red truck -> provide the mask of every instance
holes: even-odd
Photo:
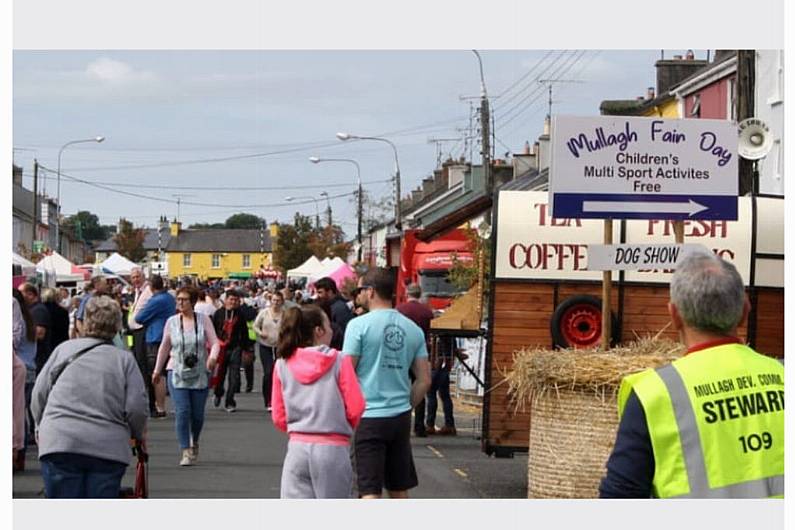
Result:
[[[449,272],[454,263],[454,258],[462,262],[472,262],[474,258],[469,237],[465,229],[455,229],[432,241],[425,243],[416,238],[417,230],[407,230],[403,235],[398,273],[397,292],[397,302],[401,303],[406,301],[406,287],[411,283],[418,283],[430,306],[434,309],[445,309],[451,304],[453,297],[461,293],[449,282]]]

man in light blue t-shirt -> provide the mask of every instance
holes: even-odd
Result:
[[[384,487],[391,498],[406,498],[407,490],[418,485],[410,444],[411,411],[423,398],[430,386],[430,369],[424,334],[416,324],[392,308],[394,285],[393,276],[386,269],[372,268],[359,282],[369,312],[350,321],[346,329],[343,351],[352,358],[366,402],[366,408],[355,435],[355,445],[358,491],[362,498],[380,498]],[[409,378],[409,369],[417,376],[413,384]]]

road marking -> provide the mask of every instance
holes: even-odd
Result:
[[[463,478],[468,478],[468,475],[463,471],[457,468],[455,468],[452,470]]]
[[[436,456],[440,458],[444,458],[444,455],[432,446],[431,445],[427,445],[426,447],[433,452]]]

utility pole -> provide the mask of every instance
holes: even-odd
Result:
[[[749,118],[754,117],[755,71],[755,50],[737,50],[736,114],[736,122]],[[757,193],[754,184],[754,161],[738,158],[739,192],[741,196],[752,192]]]
[[[360,264],[362,260],[362,227],[363,205],[363,192],[362,188],[361,179],[359,178],[357,193],[357,239],[358,243],[357,260]]]
[[[38,226],[38,211],[39,207],[38,194],[38,182],[39,166],[37,161],[34,157],[33,168],[33,227],[31,239],[31,244],[30,248],[32,254],[34,247]]]
[[[481,83],[480,98],[481,102],[480,107],[481,141],[481,150],[485,187],[491,194],[493,185],[491,174],[491,149],[490,145],[491,133],[490,134],[491,122],[488,97],[484,77],[482,60],[477,50],[472,50],[478,60]]]
[[[484,175],[484,179],[487,191],[491,192],[493,184],[492,182],[491,173],[490,120],[489,102],[485,90],[485,85],[482,85],[481,98],[480,116],[482,140],[481,151]]]

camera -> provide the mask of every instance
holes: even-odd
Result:
[[[193,353],[184,357],[183,364],[188,368],[192,368],[196,366],[198,362],[198,355],[194,353]]]

